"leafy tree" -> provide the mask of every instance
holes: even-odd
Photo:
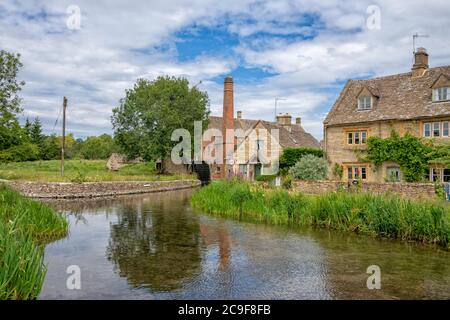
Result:
[[[82,143],[80,150],[80,154],[83,158],[88,159],[105,159],[109,157],[112,153],[117,151],[114,139],[110,135],[104,134],[97,137],[95,136],[89,137],[84,141]]]
[[[51,135],[44,138],[40,148],[40,155],[42,160],[54,160],[60,158],[60,147],[59,140],[55,135]]]
[[[171,141],[171,135],[174,130],[180,128],[187,129],[193,138],[194,121],[203,121],[203,128],[207,127],[208,114],[207,107],[209,100],[207,93],[199,91],[195,86],[190,89],[188,79],[165,76],[152,81],[142,79],[138,80],[133,89],[127,90],[125,98],[121,100],[121,105],[113,110],[112,122],[118,144],[130,158],[141,156],[147,160],[163,159],[170,155],[171,149],[178,143]]]
[[[323,157],[324,153],[323,154],[323,150],[314,148],[286,148],[285,150],[284,148],[282,155],[281,155],[279,160],[280,168],[282,169],[289,168],[293,166],[303,157],[307,155],[313,155],[317,157]]]
[[[18,93],[25,82],[18,82],[16,78],[19,70],[22,66],[19,54],[15,54],[0,50],[0,150],[7,149],[20,143],[23,136],[23,132],[18,122],[17,115],[21,111],[20,104],[20,100]]]
[[[318,157],[310,154],[304,156],[289,170],[289,174],[293,176],[295,179],[306,180],[325,180],[327,177],[327,161],[323,158]]]
[[[33,161],[38,160],[40,155],[39,148],[37,145],[30,143],[26,142],[21,144],[2,151],[0,151],[0,161],[11,161],[18,162],[29,161]]]

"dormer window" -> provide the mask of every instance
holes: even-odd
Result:
[[[372,107],[372,97],[370,96],[362,96],[358,98],[358,110],[370,110]]]
[[[450,87],[439,87],[441,88],[437,88],[433,89],[433,101],[436,102],[446,101],[450,100]]]

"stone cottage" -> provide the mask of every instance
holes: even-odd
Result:
[[[445,66],[429,68],[429,56],[425,48],[419,48],[415,54],[415,62],[410,72],[366,80],[349,80],[324,121],[324,147],[330,166],[330,177],[332,169],[335,164],[343,166],[343,181],[358,179],[370,182],[379,182],[396,180],[402,181],[402,172],[397,164],[391,162],[383,163],[381,168],[376,168],[369,163],[362,163],[358,161],[356,150],[365,148],[368,138],[372,136],[389,137],[393,128],[401,135],[409,132],[415,136],[430,139],[442,140],[449,139],[450,107],[450,66]],[[443,165],[435,164],[429,167],[426,178],[431,181],[439,180],[446,182],[450,182],[450,168]]]
[[[240,176],[246,179],[252,180],[260,175],[273,174],[278,172],[278,158],[284,148],[298,148],[303,147],[320,148],[319,142],[310,134],[305,131],[299,117],[292,124],[292,116],[288,114],[279,114],[275,122],[260,120],[244,119],[241,111],[237,111],[236,117],[234,111],[234,94],[233,81],[232,77],[226,77],[224,81],[223,117],[210,116],[208,129],[221,133],[221,137],[204,137],[203,146],[203,154],[210,154],[216,161],[210,164],[211,176],[214,179],[226,178],[232,176]],[[220,155],[215,152],[223,146],[223,151]]]

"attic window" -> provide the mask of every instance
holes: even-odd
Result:
[[[437,88],[433,89],[433,101],[435,102],[446,101],[450,100],[450,87],[439,87],[441,88]]]
[[[372,97],[368,96],[361,96],[363,97],[359,97],[358,102],[358,110],[370,110],[372,107]]]

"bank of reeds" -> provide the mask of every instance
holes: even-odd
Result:
[[[42,287],[46,272],[46,267],[43,262],[44,246],[46,242],[60,238],[66,235],[68,230],[68,221],[45,204],[25,198],[13,190],[4,186],[0,186],[0,299],[36,299]]]
[[[352,193],[342,192],[317,195],[307,195],[279,189],[267,190],[242,182],[234,181],[228,182],[220,181],[211,183],[194,194],[191,201],[193,206],[213,214],[244,220],[276,224],[287,224],[307,226],[315,226],[344,231],[350,231],[368,235],[417,241],[438,244],[450,248],[450,207],[443,203],[430,201],[416,202],[389,195],[375,195],[367,193]]]

